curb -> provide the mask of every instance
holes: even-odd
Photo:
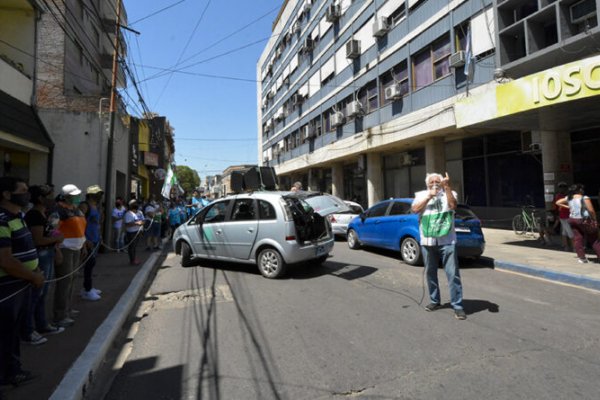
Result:
[[[107,317],[97,329],[87,346],[71,367],[53,393],[49,400],[77,400],[85,398],[87,387],[95,379],[95,374],[111,346],[113,341],[121,329],[126,319],[136,302],[154,265],[162,252],[154,252],[146,261],[129,286]]]
[[[583,275],[581,275],[534,267],[527,265],[486,258],[487,259],[482,258],[481,263],[499,270],[503,270],[516,272],[541,278],[591,289],[600,291],[600,280]]]

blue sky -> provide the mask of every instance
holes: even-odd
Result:
[[[135,67],[143,97],[151,110],[168,118],[175,130],[176,163],[196,169],[203,180],[208,175],[215,175],[231,165],[257,162],[256,65],[271,33],[272,24],[283,2],[279,0],[124,0],[130,27],[140,32],[139,36],[127,32],[129,64]],[[182,68],[194,63],[182,73],[174,73],[151,78],[164,69]],[[130,106],[130,113],[140,115],[139,107]],[[132,103],[137,97],[132,87],[129,91],[132,98],[127,100]],[[165,8],[154,16],[149,15]],[[175,67],[180,58],[180,67]]]

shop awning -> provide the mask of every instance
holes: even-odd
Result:
[[[10,142],[20,146],[27,147],[34,150],[48,151],[53,144],[45,128],[32,107],[1,91],[0,92],[0,139],[6,142]]]

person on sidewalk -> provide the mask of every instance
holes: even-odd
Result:
[[[30,296],[31,286],[38,289],[44,286],[44,276],[38,267],[38,256],[32,236],[23,218],[22,209],[28,206],[30,196],[25,181],[12,177],[0,177],[0,381],[0,385],[11,384],[15,387],[35,377],[31,372],[23,370],[20,359],[20,332]]]
[[[175,202],[170,202],[169,209],[167,214],[167,218],[170,230],[170,239],[172,239],[175,231],[179,226],[182,223],[181,218],[181,214]]]
[[[450,180],[447,172],[443,178],[439,173],[426,174],[425,182],[428,189],[416,193],[412,206],[412,211],[419,214],[419,221],[420,239],[426,271],[427,281],[431,303],[425,307],[426,311],[433,311],[441,307],[441,302],[438,278],[438,267],[441,260],[447,276],[452,308],[454,309],[455,317],[460,320],[466,319],[466,314],[463,308],[462,299],[462,286],[456,249],[456,235],[454,227],[454,211],[457,206],[456,193],[451,189]]]
[[[124,221],[126,233],[126,242],[128,249],[129,260],[131,265],[139,265],[140,261],[136,257],[136,250],[138,241],[144,226],[144,214],[139,210],[139,206],[136,200],[131,200],[129,203],[129,208],[124,218]]]
[[[117,252],[119,252],[124,248],[125,244],[125,231],[123,227],[123,222],[124,216],[128,209],[123,205],[123,200],[121,197],[117,197],[112,213],[114,244]]]
[[[559,207],[564,208],[568,208],[570,213],[568,221],[573,231],[573,243],[578,259],[578,263],[588,263],[585,253],[585,240],[591,245],[598,258],[597,261],[600,262],[600,242],[598,239],[598,232],[597,217],[592,203],[589,197],[584,194],[584,185],[580,184],[575,184],[570,187],[567,197],[558,200],[555,204]]]
[[[53,191],[49,186],[45,185],[29,187],[30,199],[33,206],[25,215],[25,221],[32,235],[38,255],[38,267],[44,275],[46,282],[41,289],[32,289],[30,303],[24,323],[23,341],[28,344],[36,345],[42,344],[48,340],[42,335],[60,334],[65,328],[49,324],[46,317],[46,297],[49,290],[49,281],[54,277],[54,257],[56,246],[62,242],[64,238],[62,234],[53,235],[58,223],[58,216],[48,217],[48,210],[53,206]]]
[[[74,272],[79,268],[80,256],[85,254],[84,245],[86,241],[85,235],[86,223],[85,217],[78,207],[80,200],[81,190],[76,186],[72,184],[68,184],[62,187],[61,193],[58,197],[56,211],[59,217],[59,231],[64,235],[64,239],[60,247],[63,257],[63,262],[59,265],[55,265],[56,278],[57,280],[55,289],[54,308],[54,320],[56,325],[64,327],[68,327],[74,324],[71,311],[71,302],[73,291]]]
[[[554,198],[555,208],[557,216],[557,220],[556,222],[560,224],[560,231],[562,242],[562,246],[565,251],[572,251],[573,232],[570,225],[568,221],[570,212],[568,207],[560,207],[555,204],[560,200],[567,197],[568,186],[566,182],[559,182],[557,186],[557,193]]]
[[[152,199],[152,202],[145,207],[144,212],[146,219],[147,229],[145,233],[146,235],[146,250],[159,249],[161,241],[161,234],[162,212],[161,206]]]
[[[90,301],[95,301],[100,300],[102,291],[93,287],[92,278],[94,268],[96,264],[96,259],[99,246],[101,239],[101,231],[102,217],[98,205],[101,201],[104,192],[97,184],[86,188],[86,201],[88,205],[88,209],[86,213],[86,228],[85,233],[86,241],[85,245],[87,254],[86,261],[84,267],[84,273],[83,288],[81,292],[82,299]]]

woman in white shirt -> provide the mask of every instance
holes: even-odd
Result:
[[[598,261],[600,261],[600,242],[598,239],[597,217],[592,203],[589,197],[584,195],[584,186],[581,184],[574,184],[569,189],[568,196],[559,200],[554,203],[559,207],[568,208],[570,212],[568,221],[573,231],[573,245],[577,254],[579,263],[588,263],[585,253],[585,240],[592,246],[594,251],[598,257]]]
[[[127,208],[123,205],[123,201],[121,198],[117,198],[115,202],[115,206],[112,212],[113,228],[114,244],[118,253],[124,248],[125,244],[125,231],[123,227],[123,222],[126,211],[127,213]]]
[[[129,261],[131,265],[139,265],[140,261],[136,257],[136,248],[144,223],[144,214],[139,210],[139,206],[136,200],[131,200],[129,203],[129,209],[125,214],[124,218],[125,230],[125,237],[128,248]]]

